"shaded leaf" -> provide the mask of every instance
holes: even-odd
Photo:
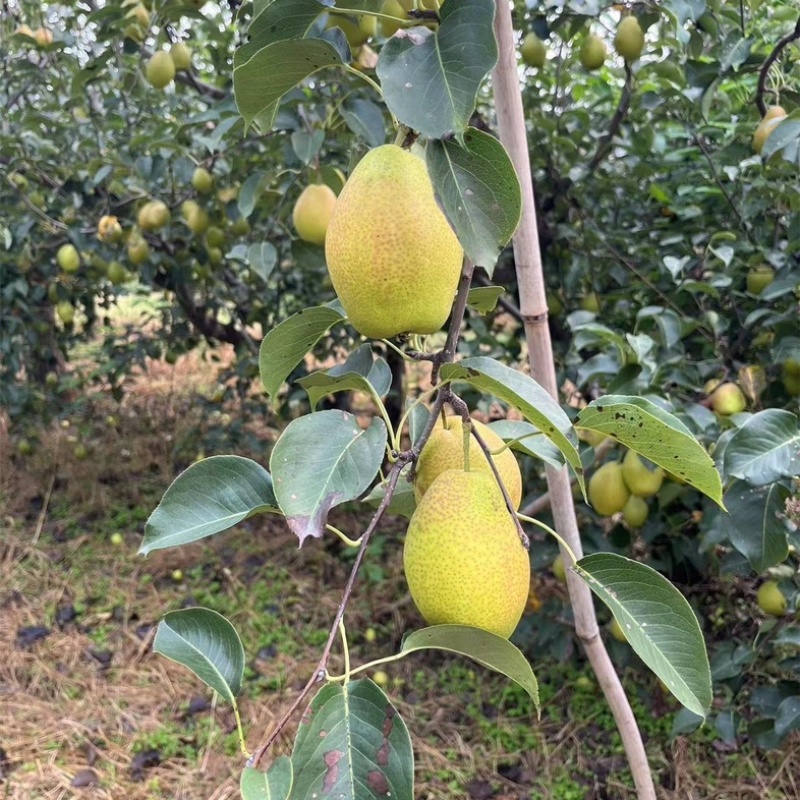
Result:
[[[231,455],[222,455],[204,459],[190,466],[174,480],[146,523],[144,539],[139,549],[141,555],[155,550],[187,544],[228,529],[252,515],[267,511],[277,511],[278,507],[270,474],[260,465],[250,459]]]
[[[285,755],[275,760],[266,773],[250,767],[245,767],[242,773],[240,783],[240,789],[242,800],[288,800],[291,791],[293,780],[293,772],[291,759]]]
[[[370,101],[356,98],[349,100],[341,107],[340,112],[348,127],[352,132],[364,139],[369,146],[374,148],[383,144],[386,138],[386,130],[384,117],[381,108]]]
[[[352,800],[383,797],[398,800],[414,800],[413,752],[409,735],[404,722],[385,694],[370,679],[360,679],[343,685],[330,683],[322,688],[313,699],[301,719],[292,754],[294,773],[292,800],[314,800],[325,797]]]
[[[476,265],[484,268],[491,278],[499,254],[511,238],[519,223],[522,205],[520,185],[513,164],[503,145],[493,136],[470,127],[463,138],[463,146],[456,140],[433,140],[426,147],[426,160],[435,191],[467,255]]]
[[[377,473],[383,460],[387,431],[383,420],[375,418],[368,429],[363,431],[354,415],[337,410],[317,412],[290,422],[274,446],[270,462],[278,504],[302,544],[307,536],[321,537],[331,508],[357,498],[367,490]]]
[[[505,293],[505,288],[501,286],[483,286],[481,287],[474,287],[469,290],[467,300],[468,306],[479,313],[484,314],[491,312],[497,305],[499,298]]]
[[[778,708],[774,724],[776,734],[782,737],[794,730],[800,729],[800,697],[796,696],[784,699]]]
[[[247,260],[251,269],[263,280],[266,282],[277,263],[277,249],[269,242],[251,244],[247,251]]]
[[[306,354],[326,333],[331,326],[344,319],[343,315],[333,308],[326,306],[316,306],[297,313],[275,327],[263,339],[259,354],[259,361],[261,381],[267,394],[274,398],[285,380]]]
[[[154,651],[186,667],[209,687],[233,704],[241,688],[244,671],[244,652],[241,641],[234,627],[223,616],[212,610],[203,608],[191,608],[167,613],[158,626],[153,645]]]
[[[507,639],[496,634],[474,627],[459,625],[436,625],[410,633],[404,637],[400,652],[404,655],[426,649],[438,649],[466,656],[486,667],[502,674],[519,684],[530,696],[538,712],[539,700],[538,683],[529,662],[518,648]]]
[[[598,553],[582,558],[575,566],[578,573],[613,613],[634,651],[667,686],[676,698],[693,713],[705,716],[710,707],[712,696],[710,667],[702,634],[697,618],[682,593],[664,577],[649,566],[612,553]]]
[[[539,459],[557,468],[563,467],[565,462],[561,453],[555,445],[543,435],[537,427],[528,422],[509,420],[501,420],[490,423],[489,427],[505,441],[512,442],[511,448],[518,451]]]
[[[402,472],[387,509],[387,513],[399,515],[410,519],[416,507],[416,502],[413,485],[407,478],[410,468],[410,464]],[[386,483],[382,482],[376,485],[365,499],[367,503],[377,508],[385,496]]]

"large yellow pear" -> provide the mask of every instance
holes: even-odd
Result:
[[[588,498],[595,511],[602,516],[610,516],[623,510],[630,496],[630,492],[623,478],[622,467],[617,461],[604,464],[591,477],[588,487]]]
[[[640,56],[643,50],[645,42],[644,34],[640,25],[636,17],[632,15],[628,15],[621,20],[617,28],[614,44],[617,53],[623,57],[626,61],[631,62],[636,61]]]
[[[425,164],[422,160],[396,145],[384,145],[370,151],[354,169],[335,205],[325,241],[327,262],[332,282],[352,325],[366,337],[387,338],[402,333],[428,334],[440,330],[449,315],[461,269],[463,250],[437,202]]]
[[[174,79],[176,72],[176,67],[169,52],[165,51],[158,51],[151,57],[147,63],[145,72],[147,80],[154,88],[161,89],[165,88]]]
[[[295,204],[293,211],[293,224],[300,238],[313,244],[322,245],[326,239],[326,234],[334,207],[337,201],[337,197],[331,188],[324,184],[309,185],[302,191]]]
[[[525,608],[530,586],[530,561],[496,481],[484,473],[447,470],[434,481],[417,507],[410,521],[404,545],[404,570],[412,598],[428,624],[460,624],[481,628],[507,638],[514,630]]]
[[[431,435],[421,452],[417,464],[414,490],[417,501],[421,499],[438,476],[445,471],[455,469],[464,470],[465,456],[462,419],[456,415],[447,418],[445,426],[439,419]],[[522,480],[519,466],[511,449],[507,448],[493,457],[496,466],[515,508],[519,508],[522,496]],[[475,437],[471,435],[469,446],[469,471],[478,471],[488,475],[494,479],[494,474],[486,457]],[[487,426],[473,419],[472,425],[491,451],[500,451],[504,446],[503,440]]]
[[[787,115],[785,109],[780,106],[772,106],[767,109],[754,134],[752,142],[752,146],[756,153],[760,154],[768,137],[770,136],[774,129]]]
[[[626,485],[632,494],[639,497],[649,497],[655,495],[661,487],[665,476],[664,469],[657,467],[651,471],[635,451],[629,450],[624,457],[622,465],[622,475]]]

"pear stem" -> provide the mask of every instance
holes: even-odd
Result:
[[[467,419],[462,421],[462,434],[464,454],[464,472],[470,472],[470,437],[472,429],[471,420]]]
[[[541,528],[555,538],[564,549],[569,556],[572,562],[570,566],[575,566],[577,562],[574,552],[567,542],[552,528],[546,524],[534,518],[528,516],[520,512],[516,512],[516,517],[521,520]]]
[[[341,530],[330,524],[326,524],[326,529],[338,536],[343,543],[349,547],[353,548],[358,547],[361,543],[361,539],[355,540],[348,538]]]

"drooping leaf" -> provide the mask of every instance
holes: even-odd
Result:
[[[742,424],[729,440],[725,450],[723,468],[725,475],[742,479],[755,486],[767,485],[782,478],[790,478],[800,475],[800,431],[797,415],[782,409],[766,409],[753,415]]]
[[[386,426],[381,419],[375,418],[369,428],[363,431],[354,415],[337,410],[318,412],[293,420],[283,432],[273,448],[270,462],[276,496],[281,510],[302,544],[307,536],[322,537],[330,508],[357,498],[369,488],[382,463],[387,434]]]
[[[701,629],[693,611],[681,592],[659,573],[646,565],[612,553],[597,553],[583,558],[575,564],[577,571],[593,591],[611,610],[634,651],[667,686],[676,698],[690,711],[705,716],[710,707],[712,696],[710,667]]]
[[[505,288],[500,286],[480,286],[471,288],[468,293],[467,305],[479,313],[484,314],[491,312],[497,305],[499,298],[505,293]]]
[[[315,38],[283,40],[271,43],[235,67],[233,75],[235,96],[238,109],[248,126],[257,119],[262,127],[267,127],[262,119],[270,123],[281,97],[303,79],[324,68],[349,62],[350,52],[343,34],[338,29],[327,32],[332,35],[327,39]],[[333,34],[338,34],[338,39],[333,38]]]
[[[409,734],[404,722],[388,698],[369,678],[349,682],[344,685],[329,683],[318,692],[306,710],[300,722],[292,754],[294,777],[292,800],[320,800],[327,797],[342,800],[364,800],[368,798],[392,798],[396,800],[414,800],[413,753]]]
[[[158,626],[153,645],[154,651],[186,667],[208,686],[231,703],[235,703],[235,696],[240,692],[244,671],[244,650],[237,632],[230,622],[217,612],[203,608],[191,608],[167,613]]]
[[[528,422],[512,420],[500,420],[491,423],[489,427],[505,441],[510,442],[513,449],[539,459],[557,468],[563,467],[565,462],[563,456],[556,446],[547,438],[543,435],[540,429]]]
[[[208,457],[192,465],[179,475],[167,490],[158,506],[151,514],[146,524],[144,538],[139,550],[140,555],[156,550],[187,544],[228,529],[252,515],[267,511],[279,511],[270,474],[260,465],[250,459],[231,455]]]
[[[443,365],[440,374],[444,381],[464,381],[483,391],[494,395],[516,408],[558,448],[574,471],[583,489],[583,469],[576,443],[576,437],[569,419],[558,404],[543,387],[530,377],[491,358],[480,356],[465,359],[457,363]]]
[[[376,69],[388,107],[397,118],[409,127],[433,139],[438,139],[450,133],[460,135],[465,132],[474,107],[478,88],[497,60],[497,46],[493,30],[494,0],[460,0],[456,3],[445,3],[440,12],[441,24],[435,34],[422,26],[399,31],[382,48]]]
[[[374,358],[369,344],[364,344],[351,353],[343,364],[324,370],[320,370],[297,381],[307,391],[312,408],[315,408],[321,399],[328,395],[343,391],[361,391],[382,397],[387,394],[391,386],[392,377],[390,368],[382,357]]]
[[[265,336],[260,347],[259,360],[261,380],[267,394],[274,398],[286,378],[316,343],[324,336],[331,326],[344,319],[343,315],[329,306],[316,306],[297,313],[278,325]]]
[[[661,467],[683,479],[689,484],[722,506],[722,487],[721,480],[712,460],[703,447],[679,420],[646,398],[608,395],[592,402],[578,414],[577,425],[608,435]]]
[[[520,185],[513,165],[503,145],[491,135],[470,127],[463,137],[463,146],[456,140],[433,140],[426,147],[427,164],[436,193],[467,255],[476,265],[484,268],[491,278],[497,259],[519,224],[522,206]]]
[[[496,634],[474,627],[459,625],[436,625],[408,633],[404,638],[400,650],[403,655],[426,649],[436,649],[460,654],[472,659],[486,667],[502,674],[519,684],[530,696],[538,713],[539,707],[538,683],[530,664],[520,650],[508,640]]]
[[[789,494],[788,490],[779,484],[758,488],[751,487],[737,480],[724,496],[728,513],[723,519],[724,528],[733,546],[746,557],[754,570],[761,572],[784,561],[788,555],[788,534],[786,526],[780,515],[784,512],[785,501]]]
[[[245,767],[242,773],[240,783],[240,789],[242,800],[288,800],[291,791],[293,780],[292,762],[288,756],[281,756],[273,762],[268,771],[264,772],[250,767]]]

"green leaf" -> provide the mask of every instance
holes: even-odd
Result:
[[[608,395],[594,401],[580,411],[576,424],[580,427],[604,433],[658,465],[678,476],[723,507],[721,480],[712,460],[703,447],[679,420],[646,398]]]
[[[303,163],[307,165],[317,156],[325,140],[325,132],[321,130],[316,130],[309,132],[305,130],[297,130],[292,133],[291,138],[292,147],[298,159]]]
[[[285,380],[307,353],[327,332],[330,327],[345,318],[337,311],[327,306],[316,306],[297,313],[278,325],[265,336],[260,347],[259,360],[261,380],[267,394],[274,398]]]
[[[407,126],[433,139],[453,133],[459,136],[466,131],[479,86],[497,61],[497,46],[493,30],[494,0],[460,0],[456,3],[445,3],[440,12],[441,24],[436,34],[421,26],[408,29],[388,40],[381,51],[377,66],[377,74],[384,92],[384,99],[391,112]]]
[[[264,281],[266,282],[277,263],[277,249],[269,242],[251,244],[247,251],[247,260],[251,269]]]
[[[676,698],[690,711],[705,717],[712,700],[711,674],[703,637],[697,618],[682,593],[664,577],[649,566],[612,553],[597,553],[577,561],[576,570],[592,590],[612,611],[634,651],[667,686]]]
[[[288,800],[291,791],[293,780],[292,762],[288,756],[282,756],[275,760],[266,773],[252,767],[244,767],[240,782],[240,792],[243,800]]]
[[[499,299],[505,292],[505,288],[500,286],[485,286],[471,288],[468,293],[467,302],[468,306],[479,313],[484,314],[493,311],[497,304]]]
[[[386,138],[386,127],[383,113],[379,106],[369,101],[357,98],[349,100],[342,105],[340,112],[349,129],[355,134],[364,139],[369,146],[373,148],[382,145]]]
[[[209,687],[231,703],[235,705],[235,696],[240,692],[244,673],[245,657],[241,641],[234,627],[223,616],[212,610],[203,608],[191,608],[167,613],[158,626],[153,645],[154,651],[186,667]]]
[[[145,526],[145,535],[138,553],[145,554],[155,550],[187,544],[228,529],[254,514],[278,509],[271,476],[263,467],[250,459],[231,455],[223,455],[204,459],[192,465],[179,475],[167,490],[158,506],[150,516]]]
[[[350,54],[343,36],[338,32],[342,42],[335,44],[326,39],[296,39],[274,42],[260,50],[248,60],[235,67],[233,75],[235,96],[238,109],[248,126],[260,116],[273,114],[279,100],[289,90],[308,76],[326,67],[348,63]]]
[[[784,699],[778,708],[774,724],[775,728],[775,732],[778,736],[782,737],[794,730],[800,729],[800,696],[795,696]]]
[[[307,536],[322,537],[330,508],[357,498],[366,491],[377,474],[383,460],[387,431],[383,420],[375,418],[369,428],[363,431],[354,415],[336,410],[317,412],[294,420],[287,426],[273,448],[270,462],[278,504],[291,528],[299,538],[301,546]]]
[[[364,344],[351,353],[345,362],[328,369],[318,371],[297,381],[308,393],[312,409],[326,396],[343,391],[361,391],[381,397],[385,396],[391,387],[391,371],[386,361],[380,357],[374,359],[370,344]]]
[[[249,217],[252,213],[258,200],[266,188],[269,182],[269,178],[267,174],[263,172],[255,172],[248,177],[242,185],[237,198],[237,204],[241,215],[245,218]]]
[[[725,449],[723,464],[723,474],[744,480],[752,485],[759,486],[771,483],[782,478],[789,478],[800,475],[800,430],[797,416],[789,411],[774,408],[764,410],[749,417],[730,438]]]
[[[782,517],[789,491],[779,484],[761,488],[753,488],[738,480],[726,493],[725,500],[729,513],[722,520],[725,531],[734,547],[746,557],[754,570],[761,572],[784,561],[788,555],[788,532]]]
[[[557,468],[563,467],[565,463],[563,456],[556,446],[548,439],[542,433],[537,427],[528,422],[509,420],[501,420],[490,423],[489,427],[505,441],[510,442],[513,449],[541,460]]]
[[[794,144],[795,148],[800,140],[800,121],[794,113],[790,116],[776,125],[767,138],[761,152],[761,156],[762,160],[767,161],[777,152],[785,150]]]
[[[387,513],[401,516],[410,519],[416,508],[416,502],[413,485],[407,478],[410,468],[410,464],[402,472],[387,509]],[[385,495],[386,483],[380,481],[363,501],[376,508],[382,501]]]
[[[412,632],[404,637],[400,653],[404,655],[426,649],[438,649],[466,656],[486,667],[502,674],[519,684],[530,696],[538,712],[540,707],[539,700],[538,682],[528,661],[519,649],[508,640],[496,634],[474,627],[459,625],[436,625]]]
[[[452,139],[431,141],[426,148],[427,165],[437,196],[467,255],[476,265],[484,268],[491,278],[496,261],[518,226],[522,207],[520,185],[513,165],[503,145],[493,136],[470,127],[463,138],[463,145]]]
[[[487,357],[480,356],[465,359],[461,362],[443,365],[440,372],[442,379],[448,381],[464,381],[484,392],[491,393],[516,408],[558,448],[574,471],[583,489],[584,484],[583,469],[576,443],[576,436],[568,417],[548,392],[529,376]]]
[[[294,773],[292,800],[315,800],[319,798],[335,798],[339,800],[364,800],[368,798],[391,798],[395,800],[414,800],[413,750],[407,728],[398,712],[378,686],[368,678],[349,682],[344,685],[329,683],[318,692],[306,710],[300,722],[292,754]]]

